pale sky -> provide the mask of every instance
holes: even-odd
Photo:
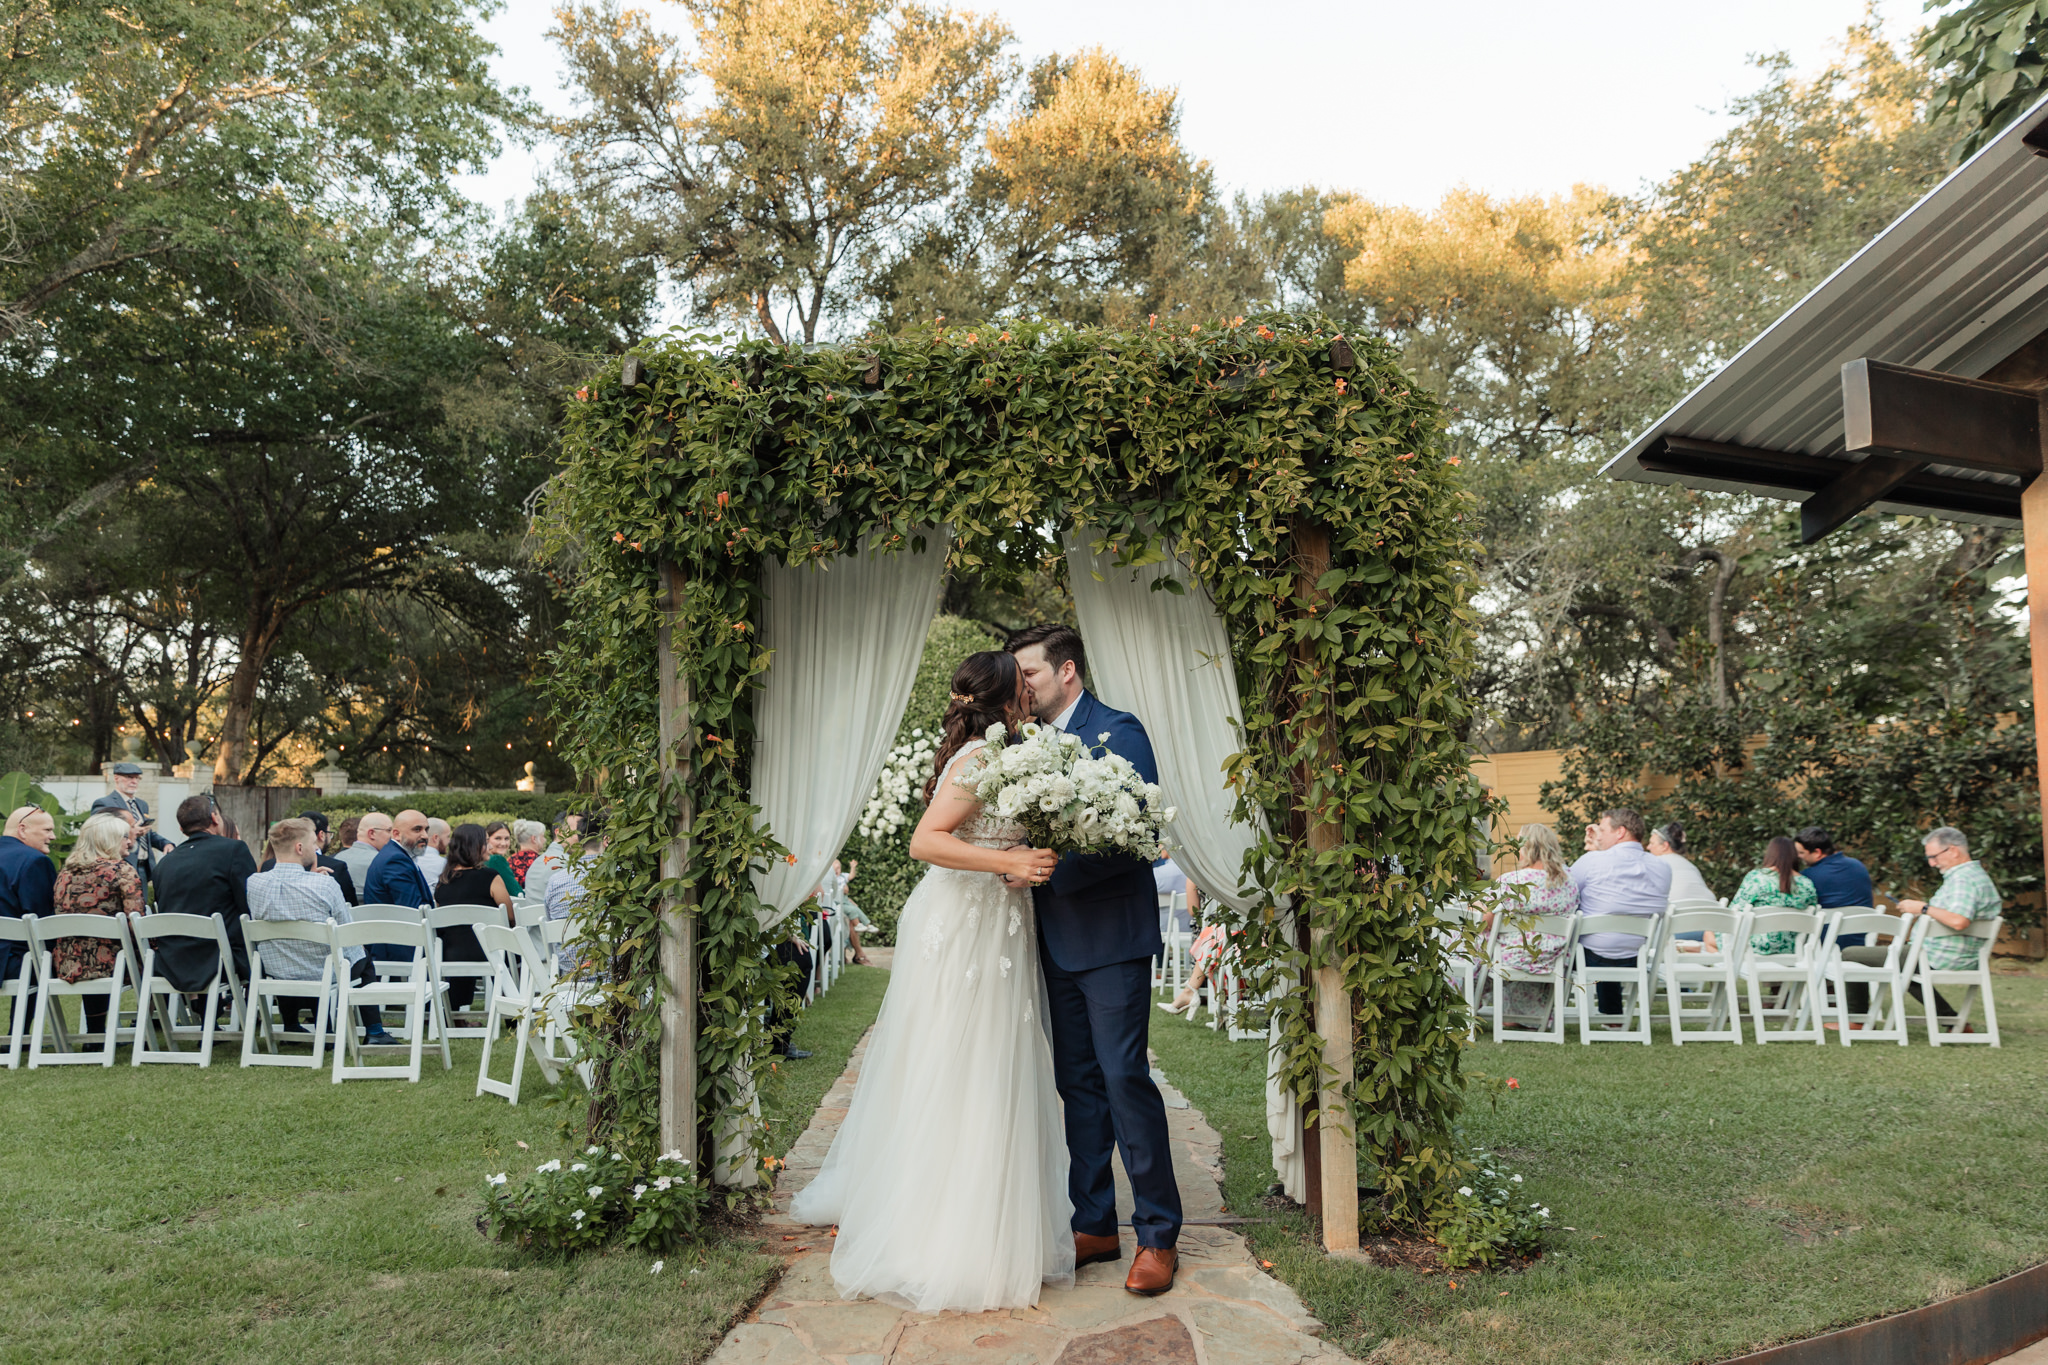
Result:
[[[1185,147],[1212,164],[1224,190],[1256,193],[1309,183],[1424,208],[1461,183],[1495,193],[1559,192],[1581,182],[1631,192],[1693,159],[1728,122],[1720,110],[1761,81],[1751,57],[1785,50],[1801,71],[1820,67],[1864,11],[1864,0],[1722,0],[1709,6],[1618,0],[1466,0],[1465,4],[1312,0],[978,0],[955,7],[996,14],[1018,35],[1014,53],[1025,59],[1101,45],[1138,67],[1150,82],[1179,88]],[[557,112],[567,110],[556,52],[547,39],[551,0],[511,0],[485,30],[500,48],[499,74]],[[495,209],[532,187],[537,156],[512,147],[487,176],[466,178],[466,190]],[[662,0],[640,0],[666,29],[687,31],[681,9]],[[1920,22],[1919,5],[1892,0],[1884,14],[1895,32]]]

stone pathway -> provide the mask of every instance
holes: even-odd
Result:
[[[1122,1288],[1135,1245],[1124,1229],[1124,1260],[1082,1267],[1072,1290],[1045,1290],[1036,1308],[1001,1312],[921,1314],[873,1301],[841,1301],[830,1278],[830,1230],[796,1224],[787,1213],[792,1197],[814,1176],[847,1109],[867,1045],[864,1036],[843,1076],[828,1093],[778,1178],[767,1226],[772,1238],[793,1237],[796,1248],[780,1281],[748,1318],[730,1331],[710,1359],[712,1365],[1277,1365],[1346,1361],[1350,1357],[1319,1339],[1322,1329],[1290,1288],[1259,1269],[1238,1233],[1228,1228],[1187,1226],[1182,1231],[1177,1285],[1168,1294],[1146,1299]],[[1221,1141],[1199,1112],[1162,1083],[1184,1213],[1190,1220],[1221,1217]],[[1119,1216],[1127,1220],[1132,1207],[1126,1178],[1118,1162]]]

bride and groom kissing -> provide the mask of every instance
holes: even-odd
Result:
[[[1005,651],[973,654],[957,668],[926,802],[909,850],[930,868],[901,911],[893,971],[848,1113],[817,1176],[792,1202],[795,1218],[839,1227],[830,1266],[842,1298],[873,1297],[927,1312],[1030,1307],[1044,1285],[1071,1285],[1077,1266],[1121,1259],[1111,1147],[1119,1147],[1132,1190],[1135,1252],[1125,1287],[1136,1294],[1162,1294],[1173,1284],[1182,1216],[1161,1095],[1151,1078],[1147,1047],[1151,962],[1162,948],[1151,867],[1125,855],[1057,854],[1021,843],[1021,827],[984,808],[960,780],[978,761],[989,728],[1035,717],[1122,756],[1154,783],[1157,763],[1142,724],[1085,692],[1083,641],[1071,627],[1047,624],[1018,633]]]

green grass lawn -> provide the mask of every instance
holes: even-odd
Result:
[[[0,1361],[354,1361],[687,1362],[703,1357],[781,1264],[750,1236],[715,1239],[673,1257],[656,1277],[650,1255],[620,1251],[569,1260],[523,1255],[486,1240],[476,1227],[482,1177],[573,1151],[556,1134],[565,1109],[545,1104],[546,1083],[530,1065],[521,1105],[473,1096],[479,1043],[454,1044],[454,1070],[443,1073],[430,1049],[420,1084],[364,1080],[333,1086],[326,1071],[240,1070],[233,1047],[220,1048],[210,1070],[154,1065],[131,1071],[125,1046],[117,1066],[0,1071],[0,1267]],[[778,1150],[785,1150],[873,1017],[887,974],[857,967],[800,1019],[794,1041],[817,1056],[781,1067],[762,1100]]]
[[[2000,966],[1998,982],[2003,1048],[1929,1048],[1920,1028],[1910,1045],[1710,1044],[1577,1044],[1474,1043],[1467,1069],[1518,1079],[1521,1088],[1468,1110],[1462,1137],[1497,1152],[1562,1226],[1546,1255],[1524,1273],[1420,1274],[1324,1259],[1307,1216],[1287,1213],[1246,1229],[1253,1245],[1351,1353],[1387,1362],[1705,1362],[1942,1298],[2048,1258],[2048,1189],[2037,1160],[2048,1138],[2048,968]],[[1273,1179],[1265,1131],[1262,1048],[1156,1013],[1151,1036],[1163,1070],[1223,1135],[1231,1210],[1263,1218],[1260,1196]]]

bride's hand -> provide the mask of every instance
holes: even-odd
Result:
[[[1003,877],[1006,883],[1015,886],[1043,884],[1050,876],[1058,861],[1058,855],[1050,850],[1025,847],[1021,846],[1004,851]]]

